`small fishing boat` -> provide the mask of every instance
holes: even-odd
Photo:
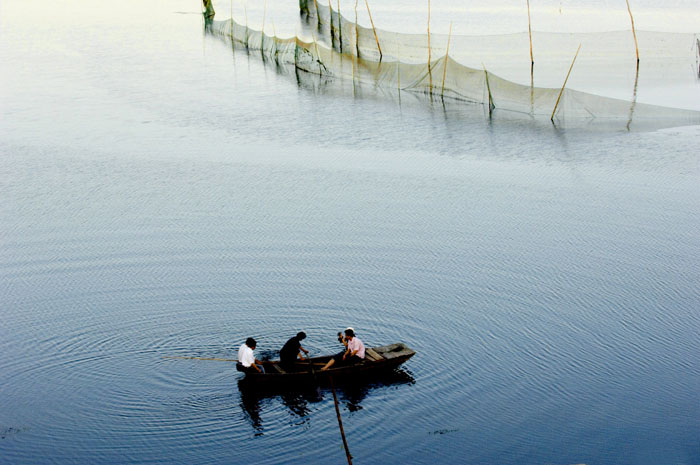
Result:
[[[246,372],[246,381],[270,383],[282,383],[311,382],[325,380],[330,376],[334,378],[357,378],[369,376],[378,372],[394,369],[415,355],[415,351],[400,342],[393,344],[365,349],[365,360],[357,363],[348,365],[340,364],[335,364],[325,372],[320,370],[334,355],[315,357],[305,360],[297,360],[291,370],[286,370],[281,366],[279,361],[264,361],[262,365],[266,373]]]

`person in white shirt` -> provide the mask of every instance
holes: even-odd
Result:
[[[256,341],[252,338],[247,338],[246,342],[239,347],[237,369],[247,373],[252,373],[256,372],[260,373],[264,373],[264,369],[261,362],[254,357],[254,351],[256,347]]]
[[[356,337],[352,328],[345,329],[346,351],[333,357],[320,371],[324,371],[328,369],[336,363],[353,364],[364,360],[365,356],[365,347],[362,341]]]

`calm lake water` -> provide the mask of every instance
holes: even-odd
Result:
[[[585,464],[700,464],[700,126],[626,131],[623,127],[564,129],[502,114],[489,121],[482,108],[408,99],[398,102],[369,89],[354,95],[332,86],[312,87],[204,32],[198,1],[48,2],[33,0],[0,3],[0,372],[0,463],[343,463],[345,459],[330,391],[263,392],[244,388],[232,363],[163,358],[169,356],[233,357],[247,336],[258,339],[258,357],[273,357],[288,337],[304,329],[312,355],[338,351],[335,333],[350,324],[369,346],[404,341],[418,352],[401,370],[371,384],[344,385],[337,394],[354,463]],[[675,13],[698,5],[678,0],[660,18],[660,28]],[[639,17],[652,19],[655,9],[646,1]],[[269,1],[270,12],[296,8]],[[399,17],[385,29],[408,27]]]

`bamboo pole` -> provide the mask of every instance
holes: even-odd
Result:
[[[266,12],[267,0],[264,0],[264,7],[262,24],[261,37],[261,44],[260,48],[262,60],[265,61],[265,56],[264,51],[265,49],[264,44],[265,34],[264,30],[266,17]]]
[[[558,96],[557,100],[550,119],[552,122],[559,103],[565,87],[572,70],[579,52],[581,47],[581,44],[580,44],[575,55],[571,65],[567,74],[566,78]]]
[[[401,65],[400,56],[400,41],[397,41],[397,57],[396,55],[397,63],[397,69],[398,85],[399,97],[400,99],[401,84],[400,63]]]
[[[345,436],[338,404],[336,393],[332,376],[329,376],[329,379],[331,386],[337,418],[342,439],[346,454],[347,460],[349,465],[352,465],[352,457],[349,451],[346,438]]]
[[[431,58],[431,42],[430,25],[431,9],[430,0],[428,0],[428,15],[427,28],[428,50],[428,65],[429,82],[430,90],[431,94],[433,85],[432,81]]]
[[[312,31],[312,37],[313,43],[316,53],[317,60],[320,64],[320,55],[319,50],[317,44],[316,38],[314,33]]]
[[[183,359],[196,360],[219,361],[234,362],[238,362],[238,360],[234,359],[217,358],[207,357],[201,357],[179,356],[164,356],[161,358],[168,359]]]
[[[352,76],[353,88],[353,92],[354,94],[355,82],[355,65],[357,60],[358,60],[357,58],[353,58],[352,63]],[[358,65],[359,67],[359,62]],[[351,57],[352,59],[352,56]]]
[[[204,357],[182,356],[162,356],[163,359],[174,359],[193,360],[214,361],[237,362],[239,361],[236,359],[218,358],[210,357]],[[309,361],[308,364],[316,366],[325,366],[326,362],[313,362],[313,363]]]
[[[339,50],[341,54],[342,52],[342,22],[340,8],[340,0],[337,0],[337,4],[338,22],[339,45]]]
[[[298,71],[298,62],[299,38],[299,31],[298,26],[297,28],[294,39],[295,42],[294,59],[295,75]]]
[[[534,113],[534,60],[532,40],[531,16],[530,13],[530,4],[529,0],[527,0],[528,18],[528,26],[530,47],[531,65],[531,80],[530,95],[531,109],[531,113]]]
[[[264,7],[262,24],[262,28],[261,33],[262,31],[262,36],[264,36],[264,31],[266,16],[266,12],[267,0],[264,0]],[[262,43],[262,37],[261,39],[261,45]]]
[[[277,44],[277,42],[276,29],[274,23],[274,21],[272,21],[273,35],[273,43],[275,47],[274,50],[273,55],[276,63],[279,65],[278,42]]]
[[[531,65],[531,69],[534,64],[533,48],[532,41],[531,17],[530,14],[530,4],[529,0],[527,0],[528,18],[528,23],[529,37],[530,47]]]
[[[360,0],[356,0],[355,7],[355,39],[356,57],[358,58],[360,57],[359,44],[359,40],[358,19],[358,12],[357,14],[358,2]]]
[[[315,35],[312,31],[312,37],[314,46],[316,53],[316,60],[319,65],[319,76],[323,74],[322,71],[322,63],[320,57],[320,55],[317,43],[315,36]]]
[[[316,13],[317,23],[317,27],[320,28],[321,22],[318,5],[317,0],[314,0],[314,2]]]
[[[490,87],[489,79],[487,70],[486,69],[484,64],[482,62],[482,66],[484,70],[485,74],[485,79],[487,88],[488,96],[488,101],[489,117],[491,117],[492,113],[492,112],[495,107]]]
[[[370,10],[368,3],[368,0],[365,0],[366,5],[369,17],[373,31],[374,35],[377,45],[378,51],[380,56],[379,61],[381,62],[383,57],[377,34],[372,18]]]
[[[332,13],[332,9],[331,0],[328,0],[329,12],[329,16],[330,24],[329,31],[331,43],[331,48],[334,48],[334,35],[333,28]]]
[[[246,29],[245,34],[245,45],[246,49],[249,49],[249,30],[248,26],[247,5],[247,0],[244,0],[243,6],[244,6],[245,25]]]
[[[639,53],[638,44],[635,27],[633,18],[629,2],[629,0],[626,0],[629,15],[630,15],[631,22],[633,35],[635,43],[637,62],[639,62]]]
[[[446,76],[447,63],[449,58],[449,50],[451,38],[452,28],[452,22],[450,22],[449,32],[448,37],[448,41],[446,50],[444,66],[443,71],[442,87],[441,92],[441,97],[444,97],[444,93]]]

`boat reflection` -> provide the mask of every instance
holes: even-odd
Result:
[[[241,409],[254,430],[257,437],[264,433],[262,414],[264,407],[277,400],[292,413],[293,417],[299,420],[297,424],[304,424],[308,422],[313,410],[312,405],[324,402],[332,401],[332,390],[327,384],[313,384],[294,386],[264,386],[242,378],[238,382]],[[397,369],[373,376],[371,379],[345,380],[336,384],[336,392],[339,404],[345,406],[349,411],[354,412],[361,410],[363,400],[375,391],[403,385],[412,385],[416,382],[410,371],[403,369]]]

